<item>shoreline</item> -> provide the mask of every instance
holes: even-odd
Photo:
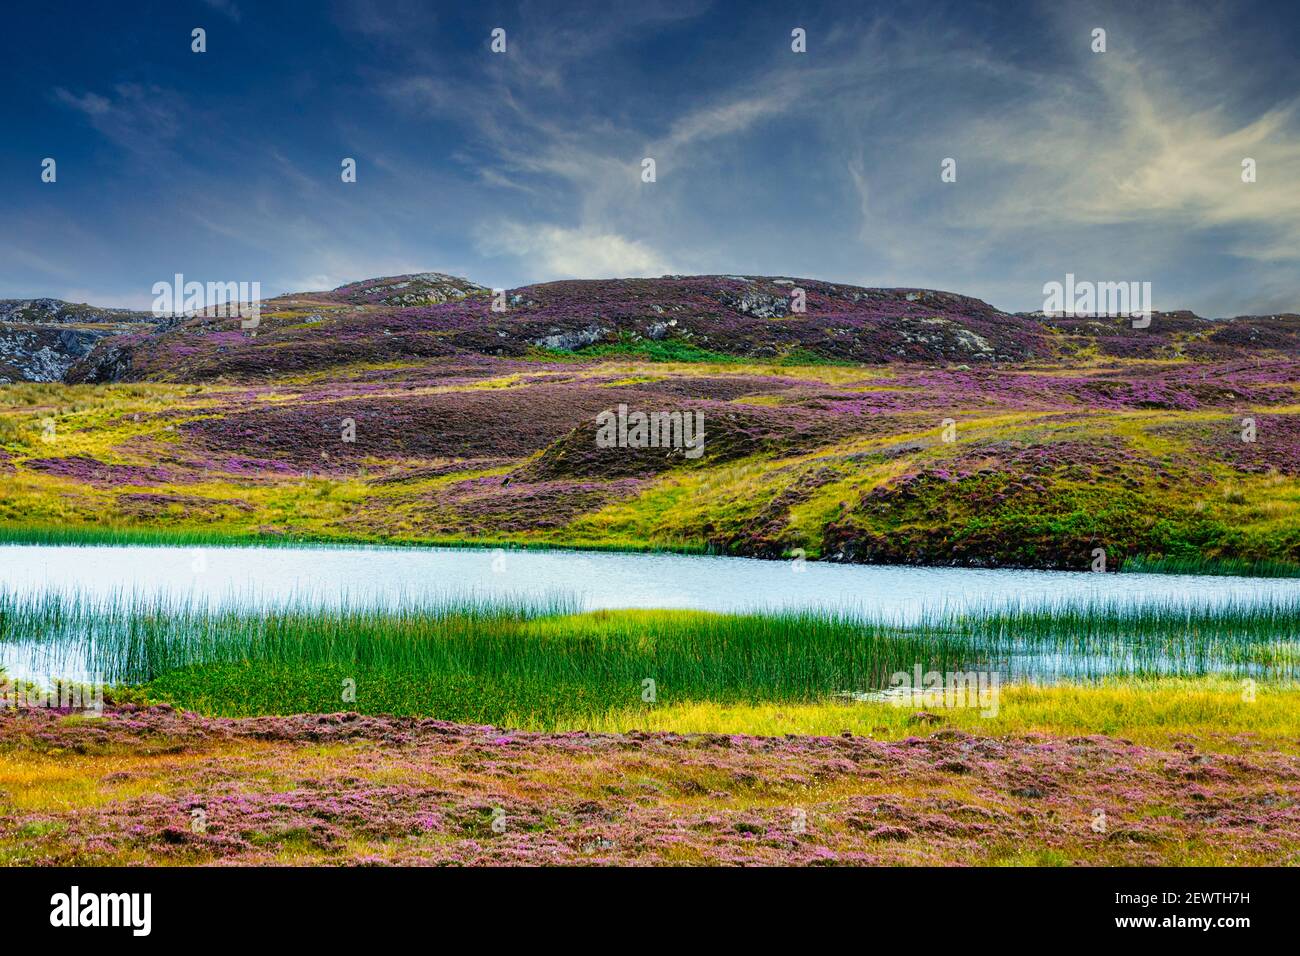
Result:
[[[468,540],[464,539],[363,540],[344,537],[256,535],[206,533],[192,536],[187,532],[134,527],[78,527],[54,526],[29,528],[0,525],[0,546],[63,547],[126,547],[186,549],[205,548],[233,549],[248,548],[310,550],[434,551],[438,550],[552,552],[581,554],[676,555],[761,561],[771,563],[797,560],[819,565],[912,569],[980,571],[1031,571],[1079,576],[1100,573],[1090,570],[1029,565],[992,565],[920,563],[908,564],[832,560],[821,556],[753,554],[726,554],[702,544],[602,543],[575,541]],[[1151,574],[1166,577],[1229,577],[1265,580],[1300,578],[1300,566],[1280,561],[1247,562],[1237,559],[1198,560],[1194,563],[1162,556],[1134,555],[1101,574]]]

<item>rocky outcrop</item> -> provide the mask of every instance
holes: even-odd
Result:
[[[360,305],[387,305],[401,308],[441,304],[479,295],[490,295],[491,290],[461,277],[435,272],[414,274],[366,280],[342,286],[320,297]]]
[[[50,298],[0,300],[0,385],[21,381],[40,382],[65,381],[71,368],[89,353],[100,340],[138,329],[143,325],[152,328],[155,321],[151,313],[98,307]]]
[[[86,356],[69,367],[64,376],[64,380],[73,384],[100,384],[121,381],[127,377],[131,369],[131,348],[119,340],[105,343],[100,349],[88,352]]]

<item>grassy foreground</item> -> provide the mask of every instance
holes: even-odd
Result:
[[[128,707],[95,719],[38,711],[0,712],[0,863],[60,865],[162,864],[675,865],[1271,865],[1295,863],[1300,849],[1300,783],[1296,691],[1268,690],[1249,704],[1232,686],[1168,681],[1140,687],[1009,690],[999,719],[968,734],[969,713],[939,709],[940,724],[909,721],[910,710],[882,703],[831,707],[669,707],[655,712],[651,724],[713,729],[872,730],[877,738],[845,733],[772,737],[730,733],[531,733],[426,720],[337,714],[231,720]]]
[[[0,864],[316,864],[1271,865],[1297,862],[1300,842],[1300,683],[1296,682],[1296,606],[1285,604],[1192,611],[1167,607],[999,609],[933,616],[911,626],[826,614],[726,615],[663,611],[578,613],[564,598],[512,604],[456,600],[394,607],[234,609],[49,595],[21,598],[0,595],[0,644],[25,642],[102,667],[117,683],[102,717],[41,707],[0,708]],[[914,668],[998,673],[1000,682],[963,695],[944,689],[881,696],[893,673]]]
[[[651,731],[655,732],[833,736],[848,733],[883,740],[896,740],[946,729],[993,737],[1039,734],[1050,736],[1108,735],[1155,747],[1168,747],[1194,739],[1200,748],[1224,753],[1261,746],[1300,755],[1300,684],[1268,685],[1248,688],[1241,682],[1221,678],[1163,679],[1044,686],[1016,684],[1000,689],[996,715],[971,706],[952,706],[943,700],[740,704],[692,703],[653,709],[636,715],[612,714],[579,723],[580,728],[603,732]]]

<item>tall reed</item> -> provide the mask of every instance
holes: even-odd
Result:
[[[692,697],[806,699],[842,691],[866,691],[887,687],[895,672],[980,670],[1000,673],[1003,680],[1223,674],[1285,679],[1299,677],[1300,599],[1232,603],[1190,608],[1161,603],[1132,605],[1069,602],[1035,606],[1001,605],[966,611],[934,610],[907,624],[865,614],[814,610],[756,614],[653,611],[579,613],[576,600],[557,594],[527,601],[448,596],[376,604],[316,604],[304,599],[277,603],[213,605],[182,599],[119,594],[97,599],[78,592],[0,593],[0,644],[22,644],[47,652],[52,660],[77,658],[112,682],[142,684],[173,670],[206,664],[246,664],[280,668],[343,666],[389,675],[432,674],[603,688],[650,679]]]

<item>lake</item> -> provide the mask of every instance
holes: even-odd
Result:
[[[719,611],[814,607],[829,610],[860,611],[905,622],[916,619],[924,608],[959,608],[1011,601],[1031,603],[1063,601],[1149,602],[1197,605],[1300,596],[1300,579],[1287,579],[850,565],[691,555],[522,550],[381,548],[181,548],[142,546],[40,546],[0,545],[0,587],[12,593],[64,590],[102,597],[112,594],[167,595],[217,603],[268,602],[295,599],[322,603],[385,601],[424,595],[537,596],[559,592],[576,596],[585,608],[684,608]]]
[[[812,608],[856,613],[905,624],[917,621],[925,612],[1014,603],[1029,605],[1060,603],[1212,605],[1300,598],[1300,580],[1283,579],[847,565],[688,555],[470,549],[355,547],[290,548],[284,547],[179,548],[148,546],[38,546],[0,545],[0,588],[12,595],[71,592],[94,599],[116,596],[165,597],[212,605],[399,603],[413,598],[539,598],[565,594],[587,609],[670,608],[728,611]],[[0,663],[11,676],[43,680],[55,675],[90,680],[76,644],[59,645],[56,654],[20,643],[0,643]]]

